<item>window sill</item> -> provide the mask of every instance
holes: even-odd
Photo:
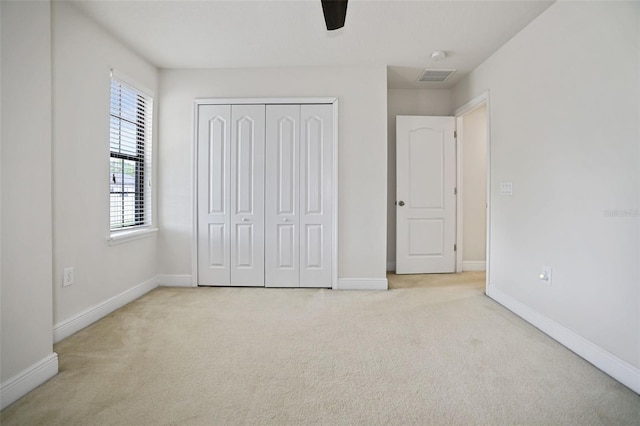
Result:
[[[158,232],[158,228],[146,228],[142,229],[139,229],[127,231],[119,231],[111,233],[108,241],[110,246],[124,243],[130,241],[150,237]]]

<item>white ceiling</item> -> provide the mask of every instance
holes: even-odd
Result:
[[[349,0],[345,28],[328,33],[325,27],[320,0],[265,0],[257,1],[235,0],[191,0],[155,1],[80,0],[75,3],[88,15],[148,60],[161,68],[211,68],[345,66],[389,66],[389,88],[449,88],[481,63],[549,6],[553,1],[467,1]],[[459,70],[444,83],[419,83],[415,80],[426,67]],[[441,62],[434,62],[429,58],[433,50],[445,50],[449,56]]]

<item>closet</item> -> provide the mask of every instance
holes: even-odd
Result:
[[[332,287],[334,232],[334,192],[333,171],[334,104],[215,104],[197,103],[196,109],[197,283],[202,286]]]

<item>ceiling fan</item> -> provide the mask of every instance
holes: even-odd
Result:
[[[329,31],[338,29],[343,27],[345,23],[347,8],[347,4],[348,0],[321,0],[326,26]]]

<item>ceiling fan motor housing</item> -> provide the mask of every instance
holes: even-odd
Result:
[[[321,0],[326,26],[329,31],[338,29],[343,27],[345,23],[347,8],[347,4],[348,0]]]

